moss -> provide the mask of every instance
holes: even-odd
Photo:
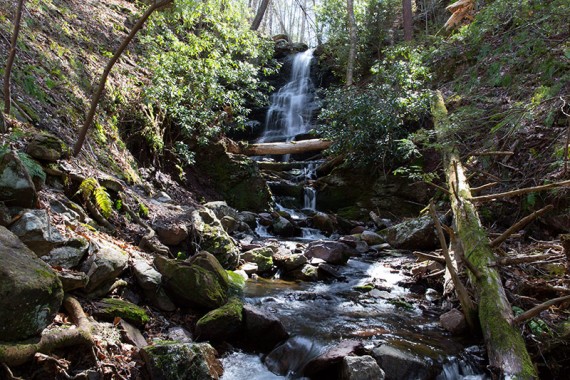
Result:
[[[362,285],[358,285],[353,287],[353,290],[365,293],[369,292],[374,289],[374,286],[371,284],[364,284]]]
[[[149,322],[150,318],[144,309],[129,302],[123,300],[110,298],[102,299],[99,304],[100,308],[97,313],[99,315],[111,318],[118,317],[122,318],[129,322],[133,323],[139,326],[142,326]]]
[[[233,295],[241,295],[245,286],[245,279],[240,275],[230,270],[226,270],[227,275],[228,273],[229,285],[229,290],[228,292],[230,296]]]

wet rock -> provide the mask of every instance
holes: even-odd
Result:
[[[161,310],[168,311],[173,311],[177,308],[166,293],[161,283],[162,281],[162,275],[144,260],[140,258],[135,258],[132,269],[138,284],[142,288],[145,295],[151,304]]]
[[[241,256],[245,261],[250,262],[257,264],[259,272],[265,272],[270,271],[273,267],[273,257],[274,251],[269,247],[264,247],[260,248],[256,248],[246,252]]]
[[[328,236],[332,234],[336,230],[334,217],[328,214],[320,212],[317,212],[311,219],[313,227],[323,232]]]
[[[272,218],[271,214],[267,213],[260,213],[259,216],[259,224],[266,227],[271,226],[273,222],[273,218]]]
[[[121,335],[124,341],[133,345],[140,349],[141,348],[148,346],[148,344],[139,329],[122,319],[118,324],[121,330]]]
[[[151,320],[144,309],[130,302],[124,300],[113,298],[106,298],[94,303],[95,308],[94,315],[99,318],[106,320],[112,321],[117,317],[125,320],[139,327],[143,326]]]
[[[12,233],[4,227],[0,226],[0,339],[6,341],[22,340],[38,334],[51,323],[63,300],[63,290],[61,282],[54,271],[33,252],[28,248]]]
[[[292,279],[311,282],[315,282],[319,280],[318,270],[317,266],[315,266],[308,264],[306,264],[301,267],[294,270],[286,273],[286,277]]]
[[[225,231],[229,233],[230,234],[236,231],[237,231],[240,226],[239,222],[235,219],[229,216],[223,216],[220,220],[221,224]]]
[[[308,362],[303,371],[304,375],[313,378],[313,377],[320,378],[335,378],[331,375],[340,373],[343,361],[345,357],[360,351],[362,351],[362,343],[354,340],[346,340],[348,341],[343,341],[336,345],[317,357]]]
[[[210,202],[204,204],[203,206],[213,211],[217,218],[221,220],[223,217],[228,216],[234,219],[238,219],[238,214],[239,214],[237,210],[231,207],[224,201],[216,201]]]
[[[343,359],[341,380],[384,380],[385,376],[384,372],[378,365],[374,358],[368,355],[362,356],[347,356]]]
[[[168,329],[168,336],[169,340],[170,340],[183,343],[191,343],[192,341],[192,335],[189,331],[184,328],[180,326],[176,326]]]
[[[188,238],[189,235],[187,227],[183,222],[178,222],[176,223],[168,223],[166,224],[158,223],[153,226],[161,243],[171,246],[175,246],[181,243]]]
[[[214,255],[222,266],[226,269],[236,269],[239,259],[239,249],[231,238],[222,226],[219,220],[211,210],[203,208],[194,211],[192,214],[192,230],[196,233],[195,237],[200,243],[200,248]]]
[[[60,279],[64,291],[67,292],[78,289],[84,288],[89,282],[89,278],[86,273],[82,272],[62,270],[57,272],[57,274]]]
[[[307,258],[302,254],[291,254],[284,256],[280,256],[278,261],[274,256],[274,261],[276,265],[286,273],[292,271],[301,267],[308,262]]]
[[[87,253],[89,248],[89,242],[82,238],[76,238],[66,242],[64,246],[52,249],[48,256],[41,257],[41,258],[53,267],[62,267],[60,268],[70,269],[78,266]]]
[[[243,304],[241,300],[237,298],[232,298],[224,305],[216,309],[209,312],[197,321],[195,331],[197,340],[204,341],[214,341],[218,342],[230,340],[241,330],[243,317]]]
[[[237,219],[241,222],[242,222],[248,225],[251,229],[255,229],[257,226],[257,216],[254,212],[243,211],[238,214],[238,215]]]
[[[258,271],[258,265],[254,263],[246,263],[241,266],[240,265],[240,270],[244,271],[247,275],[251,275],[257,273]]]
[[[202,380],[219,379],[223,373],[222,365],[216,357],[218,352],[210,345],[206,343],[190,343],[162,342],[152,346],[148,346],[142,349],[141,353],[151,378],[151,380],[184,380],[193,379]]]
[[[466,320],[464,314],[460,311],[456,309],[451,309],[451,310],[441,315],[439,320],[442,327],[446,330],[455,335],[460,335],[466,331],[467,325]]]
[[[385,239],[378,234],[374,232],[366,230],[361,233],[360,238],[370,246],[372,246],[380,244],[385,243]]]
[[[272,232],[276,235],[282,237],[290,237],[299,236],[300,232],[299,228],[293,223],[287,219],[282,216],[278,216],[272,223],[271,228]]]
[[[15,151],[10,151],[0,156],[0,201],[4,202],[6,206],[13,207],[33,208],[36,204],[37,198],[36,187],[28,170]]]
[[[10,230],[19,237],[21,241],[25,244],[40,257],[49,254],[51,250],[58,246],[63,245],[64,240],[57,230],[51,226],[46,210],[39,210],[28,210],[11,226]]]
[[[427,260],[414,264],[411,270],[411,272],[415,277],[419,277],[445,269],[445,266],[435,261],[430,260]]]
[[[326,264],[320,264],[318,267],[318,274],[319,278],[324,280],[332,278],[336,279],[340,279],[344,276],[336,269],[331,265],[324,263]]]
[[[11,214],[11,213],[4,203],[5,202],[0,201],[0,226],[4,226],[6,227],[10,224],[12,219]]]
[[[322,353],[322,347],[310,339],[301,336],[297,336],[289,339],[284,343],[276,348],[266,356],[265,363],[268,369],[275,374],[298,376],[302,374],[307,363]]]
[[[97,239],[91,239],[92,252],[81,266],[81,270],[89,276],[89,282],[84,290],[89,293],[100,287],[103,288],[114,282],[119,275],[127,268],[128,262],[128,257],[127,253],[117,246],[109,242]]]
[[[243,304],[243,318],[245,327],[244,336],[244,343],[248,349],[256,351],[267,352],[274,348],[278,344],[288,338],[289,336],[280,320],[276,317],[267,313],[260,309],[250,304]]]
[[[305,256],[308,258],[318,258],[324,260],[329,264],[340,265],[346,264],[351,255],[351,251],[349,247],[343,243],[332,241],[314,241],[309,244],[305,252]]]
[[[47,133],[42,133],[34,136],[26,148],[26,152],[32,157],[39,160],[51,162],[55,162],[60,159],[69,154],[69,150],[66,144],[62,140],[57,137]]]
[[[433,221],[430,216],[423,216],[418,218],[412,219],[390,227],[382,231],[382,234],[386,237],[386,241],[393,247],[398,249],[417,250],[431,250],[438,247],[438,241]]]
[[[430,378],[430,363],[417,357],[412,354],[387,345],[383,345],[373,349],[372,355],[376,360],[385,373],[387,380],[412,379],[424,380]]]
[[[162,275],[162,282],[167,292],[176,304],[183,306],[195,306],[206,309],[211,310],[215,309],[225,304],[228,299],[229,282],[227,273],[212,254],[205,252],[201,252],[185,261],[172,260],[161,256],[156,256],[154,262],[155,266]]]

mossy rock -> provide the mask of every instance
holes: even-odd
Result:
[[[219,308],[211,311],[198,320],[195,331],[198,340],[205,341],[205,340],[218,342],[228,340],[234,337],[241,330],[243,318],[243,304],[241,300],[237,298],[232,298],[226,304]]]
[[[26,152],[32,157],[39,160],[51,162],[54,162],[69,155],[69,149],[63,141],[55,136],[44,132],[37,135],[31,140],[26,149]]]
[[[264,247],[260,248],[256,248],[246,252],[241,256],[245,261],[254,263],[258,265],[258,272],[266,272],[270,271],[273,267],[273,255],[274,253],[272,249],[268,247]]]
[[[227,275],[228,273],[229,287],[229,295],[241,295],[245,286],[245,278],[231,270],[226,270]]]
[[[154,346],[148,346],[141,349],[141,353],[152,380],[208,380],[217,379],[222,376],[223,370],[221,364],[217,358],[217,352],[213,347],[206,343],[182,343],[170,341],[157,342]]]
[[[150,318],[144,309],[130,302],[124,300],[112,298],[106,298],[95,303],[96,309],[94,315],[108,320],[112,320],[116,317],[119,317],[137,326],[141,327],[150,321]]]
[[[13,151],[4,152],[0,151],[0,201],[4,202],[6,206],[11,206],[29,208],[34,208],[36,204],[37,198],[36,188],[31,175],[25,164],[21,159],[20,155]]]

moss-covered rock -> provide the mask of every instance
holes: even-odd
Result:
[[[232,338],[239,333],[242,327],[242,322],[243,318],[242,314],[243,308],[243,304],[241,300],[237,298],[232,298],[226,304],[219,308],[211,311],[198,320],[195,332],[198,340],[205,341],[226,341]]]
[[[95,303],[96,308],[97,308],[93,315],[109,320],[113,320],[115,317],[119,317],[129,322],[141,327],[150,321],[150,318],[144,309],[130,302],[124,300],[112,298],[106,298]]]
[[[227,270],[228,277],[229,283],[229,295],[241,295],[245,286],[245,279],[239,274],[233,271],[229,270]]]
[[[167,292],[174,302],[181,306],[193,306],[211,310],[220,307],[228,301],[229,283],[228,274],[212,254],[205,252],[201,252],[185,261],[172,260],[161,256],[157,256],[154,261],[156,268],[162,275],[162,282]]]
[[[0,201],[4,202],[6,206],[11,206],[28,208],[32,208],[36,205],[37,197],[36,188],[29,172],[17,153],[12,151],[4,152],[0,151]]]
[[[220,362],[216,357],[217,353],[213,347],[206,343],[181,343],[169,341],[164,341],[151,346],[147,346],[140,351],[152,380],[206,380],[219,379],[223,373],[223,369]]]
[[[269,247],[263,247],[259,248],[255,248],[244,253],[242,257],[245,261],[250,262],[257,264],[259,272],[265,272],[270,271],[273,267],[273,257],[274,251]]]
[[[435,229],[435,225],[430,215],[417,218],[408,220],[388,228],[381,231],[381,234],[385,237],[387,242],[392,246],[399,249],[418,250],[428,250],[438,248],[438,241]]]
[[[25,339],[38,334],[51,323],[63,300],[63,291],[61,282],[55,272],[41,260],[13,234],[5,228],[0,225],[0,340],[8,341]]]
[[[199,243],[200,249],[212,253],[225,269],[235,269],[239,261],[239,250],[235,243],[224,229],[221,223],[212,210],[204,208],[196,209],[192,214],[192,231],[196,233],[195,240]]]
[[[36,159],[50,162],[54,162],[68,155],[69,153],[69,149],[63,141],[55,136],[44,132],[33,137],[33,138],[28,145],[26,151],[30,156]]]

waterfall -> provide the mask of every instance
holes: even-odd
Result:
[[[258,142],[292,141],[298,135],[308,132],[311,128],[311,119],[314,111],[319,107],[315,99],[314,86],[310,78],[310,68],[314,49],[310,49],[304,52],[296,54],[293,58],[291,76],[288,83],[271,96],[271,104],[267,112],[264,131]]]

